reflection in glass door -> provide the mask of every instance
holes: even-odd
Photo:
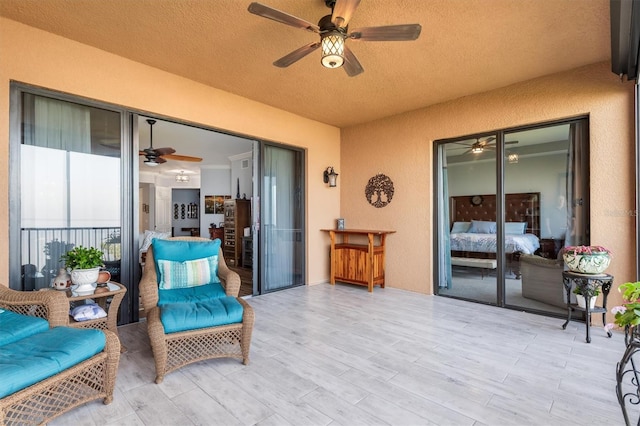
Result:
[[[95,247],[104,253],[103,260],[114,281],[121,281],[122,258],[121,233],[121,113],[27,93],[22,93],[22,117],[19,149],[15,150],[19,163],[19,193],[11,194],[20,204],[20,214],[12,217],[12,223],[20,226],[13,228],[12,246],[14,253],[20,253],[11,260],[20,264],[20,280],[11,280],[19,290],[37,290],[49,286],[63,264],[59,258],[75,246]]]
[[[438,171],[439,193],[438,227],[440,244],[438,294],[493,304],[497,303],[496,216],[496,135],[485,135],[480,137],[442,144],[438,148],[439,167]]]
[[[556,315],[566,314],[567,297],[562,284],[563,263],[560,250],[567,245],[589,244],[589,180],[588,119],[574,119],[495,133],[495,143],[479,146],[478,139],[441,141],[436,146],[437,218],[436,293],[441,295]]]
[[[304,178],[303,171],[304,159],[301,151],[265,143],[261,157],[263,161],[260,217],[260,233],[261,285],[260,294],[304,284],[305,273],[304,268],[305,236],[304,221],[304,195],[303,190]]]
[[[566,312],[566,294],[562,285],[562,272],[565,267],[560,252],[565,245],[583,244],[587,242],[588,192],[588,180],[587,119],[536,128],[505,133],[504,170],[505,197],[509,202],[505,203],[505,250],[514,254],[505,275],[505,305],[524,307],[528,310],[562,314]],[[522,196],[514,203],[515,193]]]

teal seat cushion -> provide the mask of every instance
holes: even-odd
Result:
[[[105,334],[101,330],[91,329],[78,329],[67,327],[57,327],[43,332],[26,337],[18,341],[0,347],[0,398],[5,397],[63,371],[99,353],[104,349],[106,342]]]
[[[172,289],[167,290],[161,289],[158,290],[159,299],[157,305],[162,306],[167,304],[180,303],[191,303],[202,302],[226,296],[225,290],[219,282],[205,285],[193,287]]]
[[[0,309],[0,346],[15,342],[31,335],[45,331],[49,329],[49,324],[47,320],[41,318],[20,314],[4,309]]]
[[[218,266],[217,257],[219,254],[221,242],[219,239],[203,241],[194,241],[166,240],[155,238],[152,241],[154,258],[158,280],[162,282],[162,275],[163,271],[160,268],[159,260],[175,262],[182,262],[191,261],[208,258],[216,256],[215,264],[210,269],[212,283],[220,282],[217,273]]]
[[[242,306],[235,297],[227,296],[202,302],[192,303],[180,303],[166,304],[161,307],[160,316],[161,321],[164,327],[165,333],[172,333],[217,326],[236,323],[240,323],[242,320],[243,310]]]

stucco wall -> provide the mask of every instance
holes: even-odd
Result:
[[[5,206],[4,213],[0,215],[0,251],[8,254],[8,187],[9,115],[9,82],[13,80],[125,106],[204,125],[234,133],[305,148],[307,152],[307,206],[308,246],[307,259],[315,259],[307,267],[307,283],[327,281],[328,253],[325,237],[318,229],[333,226],[333,218],[340,216],[339,192],[324,185],[321,178],[322,172],[330,163],[340,169],[340,133],[339,129],[212,88],[114,55],[4,18],[0,19],[0,194],[4,194]],[[8,257],[0,255],[0,283],[6,285],[8,281]]]
[[[545,77],[493,91],[467,97],[378,121],[342,130],[341,213],[351,228],[395,229],[397,233],[387,237],[386,273],[388,286],[429,294],[433,291],[432,257],[433,253],[432,141],[441,139],[588,114],[590,119],[591,176],[591,221],[592,243],[609,247],[614,253],[614,259],[608,271],[616,277],[614,287],[626,281],[635,280],[635,217],[626,213],[634,211],[634,164],[633,83],[623,83],[611,72],[609,63],[600,63],[563,73]],[[369,178],[377,173],[385,173],[395,182],[395,193],[391,204],[380,209],[369,206],[364,195],[364,188]],[[619,294],[613,291],[610,303],[616,304],[621,301]]]

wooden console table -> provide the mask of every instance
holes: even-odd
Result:
[[[351,229],[321,229],[329,233],[331,241],[330,282],[333,286],[336,281],[350,283],[369,287],[367,291],[372,292],[375,285],[385,288],[385,239],[387,234],[395,233],[396,231]],[[349,241],[350,236],[366,236],[368,243],[354,243]],[[375,246],[375,237],[378,237],[379,243]],[[341,242],[336,241],[337,236],[341,236]]]

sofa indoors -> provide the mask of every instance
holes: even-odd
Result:
[[[118,337],[110,331],[93,329],[81,329],[68,327],[69,303],[64,293],[55,291],[42,291],[20,292],[0,286],[0,424],[42,424],[80,405],[101,398],[106,405],[112,402],[120,351],[120,343]]]

